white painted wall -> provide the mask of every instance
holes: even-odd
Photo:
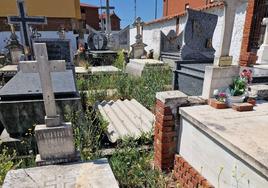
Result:
[[[160,53],[160,29],[166,34],[172,29],[176,30],[176,19],[173,19],[165,22],[156,23],[144,26],[143,35],[144,43],[147,44],[146,50],[154,49],[157,59]],[[240,55],[244,24],[245,24],[246,11],[247,7],[247,2],[245,2],[239,7],[238,7],[236,16],[235,21],[231,47],[230,51],[230,55],[233,56],[233,65],[239,65],[239,59]],[[223,13],[224,9],[216,7],[217,8],[213,8],[203,11],[214,14],[218,16],[218,22],[214,32],[213,41],[213,46],[215,49],[217,54],[219,50],[221,37],[221,33],[224,21]],[[187,16],[185,15],[180,17],[179,24],[179,32],[183,32],[186,22]],[[130,44],[135,44],[136,28],[132,28],[130,31]]]
[[[225,188],[261,188],[268,187],[268,181],[251,169],[245,163],[238,159],[232,154],[228,152],[223,148],[193,126],[190,122],[183,118],[181,123],[182,131],[180,142],[180,147],[178,153],[187,161],[212,184],[216,187]],[[239,181],[237,186],[237,180]],[[236,174],[237,178],[234,177]],[[223,169],[221,173],[221,168]]]
[[[158,59],[160,54],[161,32],[161,31],[166,34],[171,30],[176,30],[176,19],[171,19],[171,20],[164,22],[157,23],[148,25],[145,25],[143,28],[143,42],[148,45],[145,49],[148,53],[152,48],[154,51],[154,58]],[[130,31],[130,43],[131,45],[135,43],[135,37],[137,33],[136,30],[136,28],[132,28]]]

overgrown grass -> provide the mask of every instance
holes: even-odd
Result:
[[[172,75],[171,70],[167,69],[155,69],[145,70],[142,77],[136,77],[130,76],[126,74],[117,74],[107,75],[103,74],[91,76],[86,81],[82,76],[77,80],[77,84],[80,91],[88,91],[89,102],[93,105],[97,101],[116,99],[130,99],[134,98],[142,104],[149,109],[152,109],[155,103],[155,96],[156,92],[167,90],[166,86],[171,84],[172,79]],[[112,96],[106,93],[108,89],[115,89],[116,91]]]
[[[166,183],[164,174],[158,171],[153,169],[151,164],[153,156],[153,151],[142,149],[140,149],[137,141],[131,138],[127,138],[120,143],[119,143],[115,153],[114,153],[110,159],[110,164],[113,171],[117,180],[122,188],[129,188],[127,187],[136,188],[145,188],[143,187],[152,188],[160,188],[165,187]]]
[[[75,112],[70,112],[66,117],[68,121],[72,122],[73,129],[74,135],[74,142],[76,147],[80,153],[81,157],[83,161],[96,159],[101,157],[101,154],[100,150],[102,146],[102,140],[103,140],[105,136],[105,132],[108,124],[102,118],[95,110],[87,109],[84,113],[83,111]]]

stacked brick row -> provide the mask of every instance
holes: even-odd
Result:
[[[176,137],[175,126],[175,119],[172,113],[172,111],[170,107],[166,106],[165,105],[162,101],[158,100],[157,99],[156,106],[156,120],[154,134],[155,135],[154,140],[154,164],[156,168],[160,170],[167,171],[167,172],[172,170],[174,166],[174,161],[176,146],[176,142],[175,135]]]
[[[244,29],[243,33],[243,37],[241,46],[240,59],[240,65],[243,66],[247,66],[251,64],[255,64],[257,60],[257,54],[254,52],[250,52],[250,36],[252,32],[254,19],[254,14],[255,0],[249,0],[247,10]],[[264,0],[260,0],[262,1]]]
[[[196,170],[182,157],[180,155],[176,155],[175,157],[174,170],[174,175],[177,181],[178,181],[182,188],[201,188],[199,187],[206,188],[214,188],[214,186],[213,186]]]

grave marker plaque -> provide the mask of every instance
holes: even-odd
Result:
[[[71,69],[73,68],[72,61],[73,58],[72,57],[71,51],[70,40],[66,39],[48,39],[40,38],[34,40],[34,43],[45,43],[47,47],[48,54],[48,58],[50,61],[53,60],[65,60],[66,62],[66,67],[67,69]]]

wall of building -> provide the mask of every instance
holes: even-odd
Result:
[[[82,12],[82,19],[84,19],[86,23],[87,24],[97,30],[101,29],[100,28],[99,21],[99,17],[98,8],[90,7],[82,7],[80,8],[85,10],[85,12],[84,16]]]
[[[79,19],[81,18],[80,5],[80,0],[31,0],[26,0],[25,2],[28,16],[44,16],[48,17],[67,18],[75,18]],[[16,0],[1,0],[0,3],[1,10],[0,13],[0,17],[5,17],[9,15],[18,15],[17,5],[16,4]]]
[[[267,187],[268,185],[267,181],[254,170],[245,163],[239,159],[233,154],[212,140],[206,135],[204,134],[191,123],[185,119],[182,119],[181,130],[181,138],[179,139],[179,143],[180,147],[178,151],[179,154],[211,183],[216,187],[221,187],[225,188],[234,187]]]
[[[190,8],[198,8],[204,6],[209,3],[209,0],[163,0],[163,16],[168,16],[178,14],[183,12],[184,10],[185,12],[185,7],[188,3]]]
[[[111,27],[112,31],[119,31],[120,29],[120,20],[117,16],[113,15],[111,17]]]

